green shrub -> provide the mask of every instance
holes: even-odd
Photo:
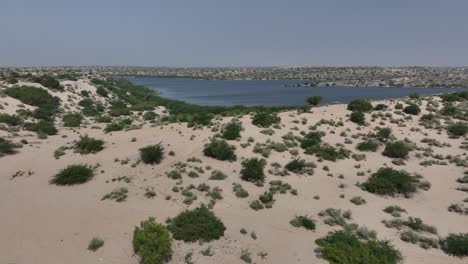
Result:
[[[141,160],[146,164],[158,164],[162,161],[164,154],[164,148],[161,143],[154,145],[150,145],[139,149]]]
[[[293,219],[290,222],[291,225],[295,227],[302,227],[308,230],[315,230],[316,228],[315,220],[314,220],[310,217],[306,215],[307,216],[297,216]]]
[[[144,120],[154,120],[157,116],[157,114],[151,111],[147,111],[149,112],[145,112],[145,114],[143,116]]]
[[[358,150],[363,151],[369,151],[373,152],[377,151],[378,147],[379,147],[379,143],[373,140],[366,140],[366,141],[358,143],[356,147]]]
[[[133,235],[133,240],[132,242],[134,251],[136,255],[140,256],[140,264],[162,264],[167,262],[171,259],[173,251],[172,250],[172,239],[170,234],[166,227],[158,223],[156,223],[154,218],[150,218],[149,220],[141,222],[140,227],[135,227]]]
[[[252,119],[252,124],[259,127],[267,128],[274,124],[279,123],[281,119],[276,114],[272,113],[263,112],[259,112],[255,114]]]
[[[36,132],[40,134],[55,135],[56,135],[58,131],[55,126],[53,122],[45,121],[43,120],[41,120],[36,123],[29,123],[25,124],[25,128],[28,130]]]
[[[59,185],[69,185],[82,184],[87,182],[94,177],[94,170],[86,165],[70,165],[64,169],[63,169],[50,180],[49,183]]]
[[[62,118],[62,120],[64,124],[65,127],[78,127],[80,126],[83,119],[83,117],[81,114],[77,113],[68,113],[70,114],[65,114]]]
[[[306,99],[307,103],[312,106],[315,106],[319,105],[323,98],[322,96],[311,96]]]
[[[4,123],[12,126],[16,126],[21,124],[22,123],[22,119],[19,117],[15,115],[11,115],[4,113],[0,113],[0,123]]]
[[[79,141],[74,146],[77,151],[81,154],[97,153],[98,152],[104,149],[104,142],[103,140],[91,138],[86,135],[85,137],[81,137]]]
[[[120,131],[124,129],[125,125],[119,122],[119,123],[114,122],[109,124],[105,127],[104,132],[107,133],[115,131]]]
[[[88,246],[88,250],[93,251],[93,252],[96,251],[104,245],[104,240],[103,240],[99,238],[94,238],[89,242]]]
[[[57,80],[53,77],[49,75],[44,75],[40,76],[36,76],[32,78],[33,81],[39,83],[45,87],[50,89],[63,91],[63,88]]]
[[[111,123],[113,119],[111,117],[107,116],[97,116],[96,118],[95,116],[95,121],[99,123]]]
[[[408,114],[414,115],[418,115],[421,111],[418,105],[414,104],[411,104],[407,106],[403,109],[403,113],[404,112]]]
[[[78,102],[78,105],[82,107],[90,107],[94,106],[94,101],[88,98],[85,98]]]
[[[14,154],[15,152],[16,145],[10,141],[1,137],[0,138],[0,157],[4,155],[10,154]]]
[[[444,252],[449,255],[459,257],[468,257],[468,233],[461,233],[457,234],[450,234],[442,240],[441,241],[441,247]]]
[[[254,158],[250,158],[242,162],[241,177],[242,180],[253,182],[264,182],[265,179],[264,168],[266,164],[265,160],[261,159]]]
[[[285,167],[288,170],[295,173],[300,173],[304,171],[305,165],[305,160],[297,159],[293,159],[293,160],[286,164]]]
[[[312,146],[316,146],[320,144],[322,142],[321,138],[324,136],[324,132],[309,132],[309,133],[305,135],[303,139],[301,141],[301,148],[305,149]]]
[[[465,124],[461,122],[457,122],[457,123],[449,125],[447,128],[447,131],[451,134],[457,136],[463,136],[468,133],[468,126]]]
[[[369,192],[377,194],[386,195],[402,194],[407,195],[416,192],[420,181],[417,177],[411,175],[404,171],[400,171],[389,168],[382,168],[370,176],[368,180],[361,185],[363,189]]]
[[[367,100],[363,99],[356,99],[347,104],[347,109],[351,111],[366,112],[371,111],[373,108],[372,104]]]
[[[96,92],[99,95],[103,97],[107,97],[108,96],[108,92],[105,88],[101,87],[97,87]]]
[[[374,111],[375,110],[379,111],[384,110],[388,108],[388,106],[384,104],[378,104],[374,107]]]
[[[409,146],[404,142],[400,141],[398,141],[391,143],[387,143],[385,148],[382,154],[385,156],[393,158],[407,158],[408,155],[410,150]]]
[[[225,141],[223,140],[218,140],[214,139],[209,143],[204,146],[204,148],[203,152],[205,156],[221,160],[235,161],[237,158],[235,152],[234,153],[235,147],[230,145]]]
[[[324,144],[317,146],[309,147],[305,150],[305,154],[312,155],[314,155],[322,159],[331,161],[335,161],[339,159],[342,159],[349,158],[351,152],[347,149],[341,148],[338,149],[330,145]]]
[[[392,132],[391,128],[386,127],[384,128],[377,128],[377,133],[375,135],[371,135],[380,141],[383,142],[387,142],[392,136]]]
[[[222,138],[226,139],[227,140],[235,140],[241,137],[240,133],[242,130],[242,126],[240,122],[233,121],[225,125],[222,132]]]
[[[350,117],[350,121],[354,122],[355,123],[361,125],[365,124],[365,115],[361,112],[355,111],[351,113]]]
[[[38,107],[34,112],[34,117],[40,119],[51,120],[53,116],[58,110],[60,103],[60,99],[51,95],[44,89],[27,86],[23,86],[19,87],[11,87],[4,90],[5,94],[18,100],[26,104]]]
[[[329,261],[330,263],[343,264],[372,264],[376,263],[383,264],[394,264],[401,263],[403,259],[401,254],[389,241],[375,240],[362,241],[358,239],[358,237],[349,231],[334,231],[323,238],[316,240],[316,244],[321,247],[320,253],[322,258]]]
[[[197,242],[195,241],[207,242],[221,238],[223,236],[226,229],[222,221],[211,212],[207,207],[203,206],[189,211],[188,209],[169,221],[168,228],[176,240],[182,240],[185,242]]]

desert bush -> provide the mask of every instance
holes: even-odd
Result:
[[[226,176],[223,172],[217,170],[213,170],[211,175],[209,179],[212,180],[223,180],[227,178],[227,174]]]
[[[140,155],[141,160],[146,164],[158,164],[162,161],[164,154],[164,147],[162,147],[160,142],[159,144],[151,145],[139,149]]]
[[[300,173],[304,171],[305,165],[305,160],[297,159],[293,159],[293,160],[286,164],[285,167],[288,170],[295,173]]]
[[[323,238],[316,240],[316,244],[320,246],[320,256],[331,263],[350,264],[361,263],[369,264],[373,263],[390,264],[402,263],[403,258],[401,254],[389,241],[375,240],[362,241],[358,239],[358,237],[349,231],[334,231]]]
[[[16,126],[21,124],[22,123],[22,119],[19,117],[15,115],[11,115],[4,113],[0,113],[0,123],[4,123],[12,126]]]
[[[98,88],[97,86],[96,93],[99,95],[103,97],[107,97],[108,95],[108,91],[103,87],[99,86]]]
[[[94,177],[94,170],[90,167],[86,165],[70,165],[53,176],[49,183],[57,185],[69,185],[82,184],[87,182]]]
[[[362,183],[361,187],[365,190],[369,192],[377,194],[386,195],[402,194],[407,195],[416,192],[420,181],[417,177],[411,175],[404,171],[400,171],[389,168],[381,168],[376,172],[372,174],[366,182]]]
[[[99,238],[94,238],[89,242],[88,246],[88,250],[93,251],[93,252],[96,251],[104,245],[104,240],[103,240]]]
[[[351,202],[356,205],[361,205],[366,203],[366,200],[363,198],[359,196],[357,196],[353,197],[351,200],[350,198],[350,202]]]
[[[261,159],[254,158],[250,158],[242,162],[241,179],[252,182],[264,182],[265,179],[264,168],[266,164],[265,160]]]
[[[351,152],[348,150],[340,147],[339,149],[327,144],[311,147],[309,147],[305,150],[305,154],[312,155],[314,155],[322,159],[331,161],[335,161],[339,159],[342,159],[349,158]]]
[[[366,141],[358,143],[356,147],[358,150],[363,151],[369,151],[373,152],[377,151],[378,147],[379,147],[379,143],[373,140],[366,140]]]
[[[409,146],[404,142],[402,141],[397,141],[395,142],[387,143],[385,148],[382,154],[385,156],[393,158],[407,158],[408,155],[410,150]]]
[[[449,234],[448,236],[441,240],[441,247],[444,252],[449,255],[459,257],[467,257],[468,255],[468,233],[460,233],[458,234]]]
[[[124,130],[122,129],[126,126],[120,122],[118,123],[113,122],[113,123],[108,124],[105,128],[104,131],[105,133],[109,133],[115,131],[119,131]]]
[[[378,104],[374,107],[374,111],[375,110],[379,111],[384,110],[388,108],[388,106],[384,104]]]
[[[249,194],[240,184],[234,183],[233,184],[233,192],[235,193],[236,197],[243,198],[245,198],[249,196]]]
[[[111,117],[107,116],[102,116],[100,115],[95,117],[95,121],[99,123],[111,123],[113,119]]]
[[[399,206],[389,206],[385,208],[382,210],[386,213],[390,214],[395,217],[399,217],[402,215],[400,214],[407,211]]]
[[[322,140],[321,138],[324,136],[324,132],[309,132],[309,133],[305,135],[301,141],[301,148],[306,149],[306,148],[316,146],[321,144]]]
[[[104,149],[104,141],[99,139],[91,138],[86,135],[87,136],[81,137],[80,136],[80,140],[76,143],[75,144],[74,148],[81,154],[97,153],[98,152]]]
[[[227,140],[235,140],[241,137],[240,133],[242,130],[242,126],[240,122],[233,121],[225,125],[222,132],[222,138],[226,139]]]
[[[140,256],[140,264],[162,264],[167,262],[171,259],[173,251],[172,250],[172,239],[170,234],[166,227],[158,223],[156,223],[154,218],[150,218],[149,220],[141,222],[140,227],[135,227],[132,244],[133,244],[133,248],[136,255]]]
[[[65,114],[62,118],[62,120],[64,124],[65,127],[78,127],[80,126],[83,119],[83,117],[81,114],[77,113],[68,113],[70,114]]]
[[[312,106],[315,106],[319,105],[323,98],[322,96],[311,96],[306,99],[307,103]]]
[[[351,121],[357,124],[361,125],[365,124],[365,116],[362,112],[356,111],[355,111],[351,113],[350,117],[350,121]]]
[[[274,113],[261,112],[258,112],[253,116],[252,120],[252,124],[259,127],[267,128],[274,124],[279,123],[281,119]]]
[[[195,241],[207,242],[221,238],[223,236],[226,229],[222,221],[212,212],[207,207],[203,206],[189,211],[188,209],[169,221],[168,228],[176,240],[182,240],[185,242],[197,242]]]
[[[8,140],[1,137],[0,138],[0,157],[4,155],[13,154],[15,153],[15,148],[17,147],[15,144]]]
[[[297,216],[293,219],[290,222],[291,225],[295,227],[302,227],[308,230],[315,230],[316,227],[315,220],[314,220],[310,217],[306,215],[304,216]]]
[[[228,144],[226,141],[222,140],[215,140],[217,139],[213,140],[209,143],[204,146],[204,148],[203,152],[205,156],[221,160],[235,161],[237,158],[234,151],[235,147]]]
[[[418,105],[414,104],[411,104],[407,106],[403,109],[403,112],[409,114],[414,115],[418,115],[421,111],[421,110]]]
[[[60,99],[49,94],[46,90],[39,88],[27,86],[22,86],[20,87],[11,87],[4,90],[5,94],[18,100],[25,104],[40,107],[50,106],[54,108],[58,108]]]
[[[249,204],[250,208],[251,208],[256,211],[263,209],[264,209],[264,206],[262,202],[258,200],[255,200],[253,201]]]
[[[391,128],[386,127],[384,128],[379,128],[377,129],[377,133],[372,135],[374,137],[379,140],[379,141],[384,142],[388,141],[392,136],[392,132]]]
[[[371,111],[373,108],[372,104],[367,100],[363,99],[354,99],[356,100],[352,100],[347,106],[347,109],[351,111],[366,112]]]
[[[147,120],[154,120],[157,116],[157,114],[151,111],[147,111],[149,112],[146,112],[143,116],[144,119]]]
[[[461,122],[457,122],[457,123],[449,125],[447,128],[447,131],[451,134],[457,136],[463,136],[468,133],[468,125],[465,124]]]
[[[55,126],[53,122],[46,121],[42,120],[41,120],[36,123],[25,123],[25,128],[28,130],[36,132],[39,134],[53,135],[57,134],[58,131]]]
[[[102,200],[114,200],[118,202],[122,202],[126,200],[128,196],[128,189],[125,187],[120,187],[115,189],[109,193],[105,194],[101,199]]]
[[[63,87],[60,85],[59,81],[54,78],[53,76],[48,75],[44,74],[46,75],[36,76],[31,79],[35,82],[39,83],[45,87],[50,89],[55,90],[63,91]]]

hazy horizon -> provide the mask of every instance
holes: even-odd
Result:
[[[397,66],[468,67],[468,1],[457,1],[416,0],[411,2],[400,0],[382,3],[374,1],[290,1],[264,0],[227,3],[211,0],[202,0],[195,3],[187,1],[103,1],[5,0],[0,11],[0,23],[6,26],[0,27],[0,67],[109,66],[176,67],[336,67],[359,66],[375,67]]]

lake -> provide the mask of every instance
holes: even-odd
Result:
[[[377,87],[341,87],[337,86],[321,87],[289,87],[287,86],[306,82],[303,80],[201,80],[174,78],[132,77],[127,79],[135,84],[144,86],[158,91],[161,96],[168,98],[180,100],[190,103],[201,105],[206,105],[229,106],[235,105],[254,106],[260,105],[269,106],[294,106],[305,105],[305,98],[316,95],[324,97],[322,103],[347,103],[353,99],[364,98],[372,100],[378,100],[405,97],[412,93],[417,93],[421,95],[426,95],[457,91],[468,91],[468,88],[399,88]]]

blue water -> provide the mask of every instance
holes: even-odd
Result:
[[[286,86],[305,82],[297,80],[198,80],[189,79],[169,78],[136,77],[127,79],[135,84],[145,86],[149,88],[157,90],[163,97],[180,100],[190,103],[201,105],[206,105],[229,106],[235,105],[254,106],[260,105],[269,106],[282,106],[287,105],[292,106],[301,105],[305,105],[305,98],[316,95],[324,97],[322,103],[347,103],[353,99],[364,98],[372,100],[380,100],[384,99],[405,97],[412,93],[417,93],[421,95],[426,95],[451,92],[456,91],[468,91],[468,88],[399,88],[377,87],[340,87],[336,86],[324,87],[288,87]]]

